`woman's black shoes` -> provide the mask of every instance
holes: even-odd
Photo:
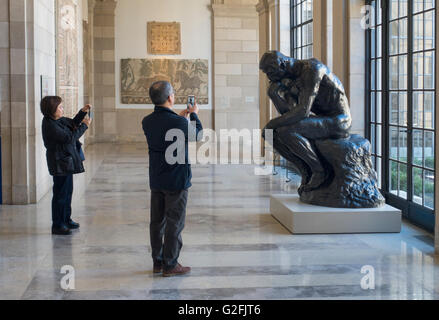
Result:
[[[71,235],[72,233],[72,232],[68,227],[64,226],[58,228],[52,227],[52,234],[55,235]]]
[[[80,224],[73,221],[74,220],[69,220],[71,221],[67,224],[68,228],[73,229],[71,230],[75,229],[79,229],[80,228]]]

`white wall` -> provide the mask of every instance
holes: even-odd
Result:
[[[201,106],[201,109],[211,109],[212,103],[212,40],[210,0],[134,0],[124,0],[118,2],[116,9],[115,43],[116,67],[116,108],[121,109],[152,109],[153,105],[126,105],[121,103],[120,94],[120,59],[133,58],[137,59],[148,58],[191,59],[209,59],[209,105]],[[169,56],[159,55],[149,55],[147,52],[147,21],[168,22],[180,22],[181,28],[182,50],[182,54]]]

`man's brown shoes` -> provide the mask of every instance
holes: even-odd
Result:
[[[168,277],[184,275],[190,272],[192,268],[188,267],[184,267],[179,264],[177,264],[176,267],[170,270],[166,271],[164,269],[163,274],[164,277]]]

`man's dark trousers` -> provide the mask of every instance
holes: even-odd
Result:
[[[171,270],[177,265],[180,252],[183,244],[181,234],[185,224],[187,197],[188,199],[188,190],[173,191],[157,190],[151,190],[151,211],[150,236],[152,251],[152,256],[154,264],[158,265],[162,264],[165,271]]]
[[[73,190],[73,174],[63,176],[54,176],[53,179],[54,183],[53,187],[52,210],[52,215],[53,227],[58,228],[65,226],[70,222],[72,210],[71,211],[71,206]]]

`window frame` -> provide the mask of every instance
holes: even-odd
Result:
[[[382,31],[381,42],[382,58],[381,71],[382,98],[381,107],[382,133],[381,137],[382,155],[381,165],[382,171],[381,180],[382,192],[385,196],[387,203],[402,210],[404,216],[413,223],[429,231],[434,231],[435,216],[434,211],[438,204],[435,200],[436,185],[433,181],[433,209],[425,206],[425,172],[433,171],[436,177],[436,158],[435,153],[437,138],[437,126],[435,106],[436,102],[436,86],[437,82],[435,66],[437,62],[437,48],[436,44],[437,28],[436,3],[432,8],[414,12],[414,3],[409,0],[407,12],[407,88],[390,89],[390,58],[396,54],[390,53],[391,46],[390,41],[391,37],[390,30],[391,22],[402,18],[391,18],[391,6],[388,1],[381,1],[381,8],[377,8],[380,0],[367,0],[366,4],[371,5],[374,1],[376,4],[374,18],[377,18],[377,13],[381,10],[381,21]],[[395,125],[390,123],[391,102],[390,97],[391,92],[406,92],[407,98],[407,121],[406,125],[407,131],[407,199],[401,198],[390,191],[391,176],[390,161],[390,127],[400,128],[400,121]],[[372,94],[375,90],[372,84],[372,63],[375,58],[371,50],[377,47],[378,42],[372,43],[373,28],[367,28],[366,33],[366,91],[365,100],[366,104],[365,113],[366,124],[365,133],[372,144],[377,143],[372,138],[377,136],[372,130],[374,124],[372,111],[376,112],[376,105],[372,103]],[[415,16],[432,11],[433,19],[433,41],[431,49],[414,50],[414,26]],[[434,85],[430,88],[415,88],[414,78],[415,79],[413,62],[415,55],[420,52],[424,54],[428,52],[433,52],[433,79]],[[434,163],[432,169],[426,166],[424,155],[422,166],[415,164],[413,150],[414,130],[421,130],[424,140],[425,132],[433,132],[433,147]],[[432,92],[434,101],[432,107],[432,119],[433,129],[428,128],[424,125],[420,128],[414,126],[414,93],[421,93]],[[422,170],[423,206],[414,201],[414,177],[413,173],[416,168]],[[400,67],[398,63],[398,76],[400,71]],[[423,41],[425,41],[425,33],[423,33]],[[425,19],[422,25],[425,29]],[[424,143],[423,153],[426,147]],[[398,109],[400,104],[398,99]]]

